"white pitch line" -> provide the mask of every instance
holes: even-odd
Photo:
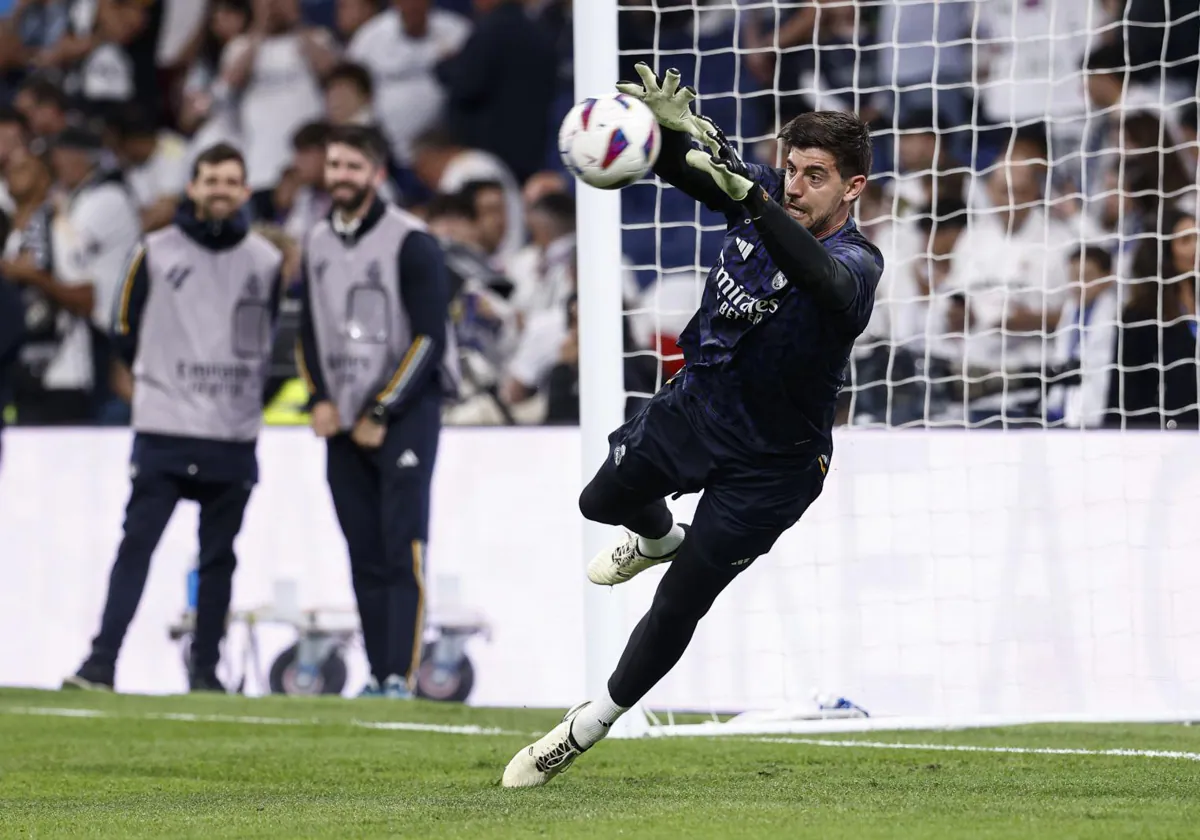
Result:
[[[493,736],[498,735],[527,735],[528,733],[504,730],[490,727],[482,727],[475,725],[445,725],[403,722],[382,722],[360,721],[355,720],[353,725],[365,728],[385,730],[391,730],[433,732],[448,734],[481,735]]]
[[[42,708],[33,707],[11,707],[0,709],[3,713],[45,716],[76,717],[85,718],[108,716],[103,712],[98,710],[84,709],[55,708],[51,707]]]
[[[1160,758],[1200,762],[1200,753],[1177,751],[1126,749],[1043,748],[889,742],[851,740],[777,737],[757,737],[749,740],[762,743],[791,744],[826,747],[957,752]],[[251,725],[338,725],[343,722],[329,720],[207,714],[146,712],[126,715],[91,709],[48,707],[0,707],[0,714],[14,714],[92,719],[129,719],[224,723]],[[531,735],[526,733],[474,725],[447,725],[396,721],[386,722],[351,720],[345,725],[376,730],[425,732],[474,736]]]
[[[475,736],[526,735],[523,733],[474,725],[449,725],[407,722],[379,722],[355,720],[347,721],[284,718],[253,716],[237,716],[214,714],[168,713],[147,712],[128,714],[112,713],[100,710],[50,707],[9,707],[0,709],[0,713],[58,717],[155,720],[243,724],[248,725],[344,725],[370,729],[426,732]]]
[[[1126,749],[1112,749],[1098,750],[1078,748],[1044,748],[935,744],[884,742],[832,739],[784,738],[756,738],[757,742],[793,744],[832,747],[957,752],[1100,756],[1160,758],[1194,761],[1200,761],[1200,753],[1176,751]]]

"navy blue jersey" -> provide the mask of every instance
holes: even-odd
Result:
[[[749,217],[728,215],[728,226],[720,255],[708,274],[700,307],[684,331],[679,342],[686,360],[684,387],[705,407],[709,426],[714,426],[731,441],[765,454],[815,450],[829,453],[837,398],[842,387],[852,345],[868,323],[874,303],[876,286],[883,270],[883,257],[850,220],[821,241],[830,255],[849,270],[859,287],[854,302],[846,312],[831,312],[820,307],[809,292],[784,275],[773,262]],[[783,203],[784,171],[752,164],[755,180],[775,201]]]

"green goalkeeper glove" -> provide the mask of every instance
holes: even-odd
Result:
[[[719,128],[713,126],[706,141],[712,151],[711,155],[695,148],[686,153],[686,161],[691,166],[710,175],[716,184],[724,193],[737,202],[743,202],[749,195],[754,185],[749,168],[742,160]]]
[[[623,81],[616,83],[616,90],[640,100],[647,105],[660,125],[668,129],[685,133],[716,151],[711,134],[717,127],[710,121],[691,112],[691,102],[697,98],[696,90],[690,86],[679,88],[681,77],[679,71],[673,68],[668,70],[662,83],[651,68],[643,62],[635,64],[635,69],[642,80],[642,84]]]

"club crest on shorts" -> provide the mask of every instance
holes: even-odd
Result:
[[[614,448],[613,453],[614,466],[619,466],[626,452],[626,446],[623,444],[619,444]]]

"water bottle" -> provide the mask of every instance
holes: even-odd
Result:
[[[869,717],[867,711],[846,698],[829,694],[822,694],[816,693],[815,699],[819,710],[824,711],[834,710],[845,713],[837,716],[856,716]]]
[[[187,576],[187,610],[188,614],[194,616],[196,612],[198,603],[199,574],[198,561],[191,568]]]

